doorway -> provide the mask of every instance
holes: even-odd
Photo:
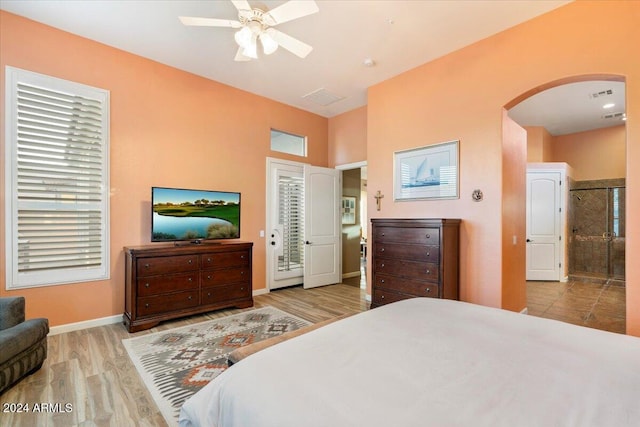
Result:
[[[566,198],[562,208],[568,211],[565,232],[562,237],[565,256],[561,257],[566,267],[563,273],[570,279],[567,283],[560,281],[541,282],[531,280],[527,285],[527,305],[531,314],[554,318],[587,326],[598,317],[592,311],[599,309],[598,304],[616,300],[616,308],[606,308],[606,314],[600,313],[601,320],[606,317],[606,321],[617,325],[617,331],[624,331],[625,315],[625,293],[624,286],[625,232],[625,194],[624,183],[626,174],[625,85],[623,76],[584,75],[551,82],[521,95],[506,106],[510,118],[526,129],[528,138],[527,161],[550,167],[559,162],[567,163],[572,172],[567,175],[566,185],[562,193]],[[562,296],[569,293],[580,298],[569,298],[570,301],[582,301],[587,294],[595,299],[587,311],[584,307],[569,307],[567,300],[562,298],[556,303],[549,299],[549,295]],[[534,98],[548,103],[538,103],[535,115],[518,114],[518,107]],[[581,119],[583,126],[561,131],[563,114]],[[600,282],[587,281],[588,275],[604,277]],[[544,294],[536,301],[529,300],[531,292]],[[581,203],[590,199],[597,199],[592,206]],[[571,308],[573,318],[566,317]],[[601,206],[596,214],[595,203]]]
[[[342,283],[362,289],[366,289],[367,238],[368,234],[367,211],[367,169],[366,162],[359,162],[336,167],[342,171],[342,190],[343,204],[341,208],[342,220],[342,262],[343,268]]]
[[[338,170],[313,166],[296,162],[267,158],[267,207],[266,218],[267,288],[271,290],[301,284],[306,288],[336,283],[340,282],[340,231],[339,226],[340,174]]]

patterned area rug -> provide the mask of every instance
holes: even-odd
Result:
[[[227,368],[227,357],[230,352],[239,347],[269,338],[310,324],[311,323],[272,307],[265,307],[218,319],[129,339],[123,339],[123,343],[129,355],[169,425],[177,425],[180,408],[185,400],[203,387]]]

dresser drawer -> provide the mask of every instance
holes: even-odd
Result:
[[[440,254],[440,248],[437,246],[427,246],[411,244],[389,243],[376,243],[374,248],[375,252],[375,259],[377,260],[382,258],[419,261],[437,263],[439,262]]]
[[[142,277],[137,280],[137,294],[141,297],[154,295],[191,289],[198,289],[198,272],[188,272],[184,273],[167,275]]]
[[[245,282],[250,280],[250,274],[249,267],[239,267],[235,268],[201,271],[201,285],[204,289],[206,287],[223,285],[236,282]]]
[[[138,316],[146,316],[184,309],[194,307],[199,305],[199,299],[198,290],[190,290],[181,292],[138,298],[137,306]]]
[[[404,277],[408,277],[427,280],[437,282],[439,279],[439,265],[434,262],[430,262],[408,261],[400,259],[376,258],[374,268],[375,273],[387,274]]]
[[[440,232],[439,228],[417,228],[387,227],[384,226],[380,227],[376,227],[374,234],[374,239],[378,242],[390,242],[411,243],[433,245],[439,245],[440,239]]]
[[[419,280],[415,280],[375,273],[373,288],[380,289],[390,289],[399,292],[412,294],[416,296],[429,297],[440,297],[439,284]]]
[[[391,303],[402,300],[413,298],[416,296],[412,295],[394,292],[383,289],[374,289],[373,293],[372,304],[373,307]]]
[[[191,255],[187,255],[160,257],[138,258],[137,260],[137,276],[143,276],[190,271],[199,270],[199,256],[195,254]]]
[[[250,256],[248,251],[231,251],[233,252],[216,253],[204,255],[201,256],[202,269],[216,268],[219,267],[240,266],[249,264]]]
[[[225,285],[202,289],[201,294],[201,304],[204,305],[217,303],[221,301],[245,298],[249,297],[252,292],[248,283],[241,283],[243,284]]]

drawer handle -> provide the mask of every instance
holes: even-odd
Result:
[[[385,283],[385,281],[386,280],[382,279],[381,278],[380,283]]]
[[[385,266],[385,265],[383,262],[381,265],[381,268],[384,268]]]
[[[382,236],[386,236],[385,235],[384,231],[383,233],[381,233]]]
[[[380,251],[383,252],[385,251],[385,248],[381,248]]]
[[[207,262],[210,263],[212,262],[212,259],[211,258],[207,258]]]
[[[427,294],[431,292],[431,289],[430,288],[426,288],[425,291]]]
[[[149,308],[150,304],[149,306],[149,303],[146,303],[145,306],[145,308]]]
[[[189,282],[192,282],[192,278],[190,276],[188,279]]]
[[[427,233],[426,236],[427,240],[428,239],[431,237],[430,234]]]
[[[244,271],[241,271],[241,275],[244,275]]]
[[[240,290],[243,291],[246,289],[243,287],[241,287]]]
[[[384,299],[386,297],[383,295],[382,294],[381,299]]]
[[[145,287],[148,288],[150,287],[150,284],[149,283],[145,283]]]
[[[241,255],[241,259],[244,259],[246,257],[243,255]]]
[[[426,271],[426,274],[430,274],[430,270],[428,268]]]
[[[192,264],[192,261],[194,260],[190,259],[188,261],[189,264]]]
[[[192,296],[190,294],[188,297],[188,300],[192,300]]]
[[[146,269],[150,268],[150,264],[148,263],[147,262],[144,266],[144,268],[148,268]]]
[[[429,255],[430,257],[430,253],[428,250],[426,253],[427,258]]]
[[[211,276],[209,274],[207,277],[207,280],[211,280]]]

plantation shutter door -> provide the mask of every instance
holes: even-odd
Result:
[[[13,165],[12,260],[13,276],[10,282],[13,287],[21,287],[104,279],[108,276],[108,92],[19,70],[27,75],[18,75],[14,87],[15,105],[13,153]]]
[[[288,272],[297,270],[301,271],[304,265],[304,261],[303,257],[304,251],[303,215],[304,211],[304,199],[303,195],[304,189],[304,178],[302,177],[280,175],[278,178],[278,192],[279,196],[278,217],[278,223],[282,228],[282,251],[278,258],[278,272]]]

